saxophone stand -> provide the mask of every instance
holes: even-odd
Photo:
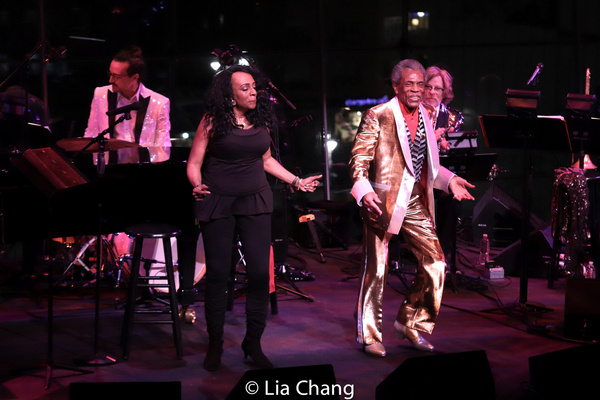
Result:
[[[290,272],[288,268],[285,264],[281,264],[283,265],[278,266],[276,271],[276,275],[278,279],[283,279],[286,283],[292,287],[292,289],[275,283],[275,287],[282,290],[286,292],[302,298],[311,302],[315,302],[313,297],[302,292],[297,286],[290,278]]]
[[[286,254],[280,260],[274,254],[274,268],[275,278],[286,282],[291,288],[286,287],[279,284],[275,283],[275,287],[284,291],[312,302],[315,301],[313,297],[302,292],[293,281],[291,277],[294,268],[285,263],[288,256],[287,251],[288,244],[287,235],[287,196],[289,188],[284,184],[281,190],[282,192],[282,209],[284,214],[282,218],[283,224],[283,232],[284,238],[276,239],[274,245],[284,249],[278,251]],[[305,273],[307,276],[311,276],[309,271],[302,270],[301,273]]]
[[[566,122],[563,118],[548,118],[540,117],[530,112],[505,115],[489,115],[479,116],[487,147],[521,148],[523,152],[523,217],[521,229],[520,264],[520,286],[518,306],[512,307],[527,315],[551,311],[542,305],[529,303],[527,295],[528,289],[529,242],[532,192],[533,176],[532,152],[535,146],[538,150],[570,152],[571,148]],[[531,92],[523,92],[524,97]],[[495,310],[486,310],[490,312]]]
[[[233,308],[234,292],[245,289],[245,282],[243,287],[239,289],[234,288],[237,282],[235,276],[248,276],[245,271],[246,267],[245,255],[242,249],[242,244],[238,237],[234,246],[238,255],[233,254],[231,273],[228,285],[228,293],[227,310],[231,311]],[[313,303],[315,299],[311,296],[305,294],[293,283],[289,277],[289,272],[286,268],[285,264],[276,267],[273,264],[273,280],[278,279],[284,279],[293,289],[274,283],[275,289],[280,289],[286,292],[305,299]],[[270,294],[271,311],[273,315],[278,314],[277,292],[275,291]],[[244,272],[238,270],[237,266],[243,266]]]

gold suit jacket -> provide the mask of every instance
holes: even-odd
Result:
[[[383,214],[377,218],[369,218],[369,223],[385,231],[395,234],[399,233],[413,189],[416,182],[410,151],[406,125],[396,96],[392,100],[369,109],[364,114],[358,128],[349,164],[352,178],[354,182],[351,193],[361,207],[364,194],[374,191],[382,202],[381,207]],[[427,138],[427,156],[423,168],[423,174],[427,173],[426,182],[427,203],[431,217],[434,218],[434,204],[433,189],[437,188],[448,192],[448,184],[454,174],[439,164],[439,156],[435,134],[430,119],[431,109],[420,104],[420,111],[424,119]],[[363,213],[363,218],[368,217]]]

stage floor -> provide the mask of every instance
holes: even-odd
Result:
[[[537,395],[530,379],[529,358],[586,345],[588,341],[564,338],[565,280],[560,278],[550,290],[545,279],[529,278],[526,287],[527,303],[522,302],[522,283],[518,277],[490,280],[464,278],[479,275],[468,267],[476,251],[466,243],[459,246],[460,273],[455,281],[448,275],[439,321],[432,335],[425,335],[437,348],[434,353],[422,353],[394,337],[392,324],[406,288],[403,281],[411,282],[411,263],[407,260],[400,274],[390,273],[385,294],[383,335],[388,355],[383,360],[366,355],[355,342],[354,310],[357,294],[360,251],[359,244],[351,244],[348,250],[333,248],[324,250],[325,264],[314,252],[291,245],[288,250],[290,267],[297,269],[304,268],[315,276],[315,280],[294,282],[313,302],[284,290],[278,290],[278,314],[268,316],[268,324],[263,339],[263,349],[277,368],[306,367],[324,364],[332,366],[337,384],[345,389],[339,399],[374,399],[377,386],[408,359],[422,356],[433,366],[442,355],[455,355],[456,363],[439,377],[427,377],[429,385],[446,384],[445,392],[460,398],[479,383],[480,367],[465,364],[471,351],[484,351],[491,370],[497,399],[534,399]],[[51,386],[44,389],[48,358],[46,286],[43,281],[29,281],[18,276],[18,267],[3,260],[0,313],[0,399],[69,399],[70,383],[159,382],[181,382],[182,399],[224,399],[246,372],[254,368],[245,363],[240,345],[245,332],[244,295],[236,296],[232,312],[228,312],[225,329],[225,345],[221,370],[212,373],[204,370],[202,364],[207,346],[202,301],[203,281],[198,282],[198,300],[193,306],[198,318],[194,324],[182,323],[184,359],[177,359],[169,325],[134,325],[130,359],[122,360],[119,342],[123,311],[115,302],[125,296],[125,289],[103,288],[100,299],[98,341],[95,336],[93,287],[59,287],[54,297],[53,364]],[[117,363],[94,367],[78,365],[75,360],[96,354],[116,357]],[[407,386],[413,384],[408,377],[395,383],[398,399]],[[128,392],[127,399],[133,398],[127,389],[119,389],[109,397],[118,398]],[[555,369],[573,369],[575,365],[557,365]],[[281,286],[290,287],[284,280],[277,280]],[[70,368],[86,370],[86,374],[75,372]],[[168,393],[155,398],[171,399]]]

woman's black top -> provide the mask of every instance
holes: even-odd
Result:
[[[201,221],[205,221],[237,215],[252,215],[273,212],[273,195],[264,171],[263,154],[270,148],[270,136],[268,130],[264,127],[253,127],[247,130],[236,128],[230,133],[225,135],[220,135],[210,139],[202,166],[202,182],[207,185],[210,192],[203,201],[197,201],[194,208],[195,218]]]

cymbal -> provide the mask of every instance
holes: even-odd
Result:
[[[79,137],[77,138],[67,138],[57,141],[57,145],[67,151],[80,151],[86,147],[94,138],[87,138]],[[140,146],[136,143],[115,139],[107,139],[105,144],[104,151],[113,151],[126,148],[139,148]],[[84,151],[87,153],[100,152],[99,143],[94,143]]]

